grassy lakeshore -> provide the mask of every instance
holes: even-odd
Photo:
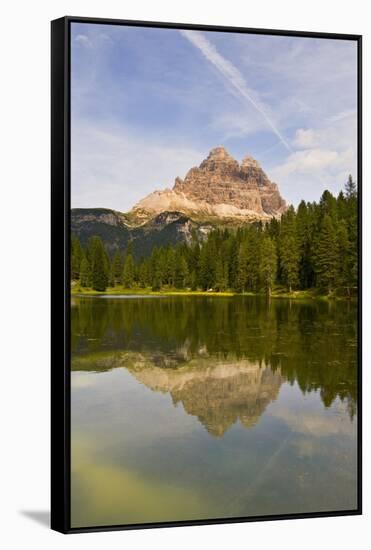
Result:
[[[153,291],[150,287],[146,288],[137,287],[129,288],[125,288],[121,286],[109,287],[104,292],[97,291],[91,288],[84,288],[77,285],[71,286],[71,295],[111,295],[115,296],[124,295],[134,295],[173,296],[171,295],[184,296],[225,296],[229,297],[238,294],[231,291],[218,292],[214,291],[199,291],[183,290],[171,288],[164,288],[158,291]],[[254,293],[248,293],[252,295]]]
[[[149,287],[145,288],[139,287],[126,288],[122,286],[109,287],[104,291],[98,291],[91,288],[82,287],[77,283],[72,283],[71,288],[71,295],[90,296],[108,295],[115,296],[127,295],[164,296],[202,296],[221,297],[244,296],[266,296],[265,292],[249,292],[239,293],[232,291],[208,291],[180,289],[163,287],[161,290],[155,291]],[[344,300],[348,298],[344,296],[339,296],[333,293],[328,295],[319,294],[317,290],[313,289],[305,290],[295,290],[290,293],[282,287],[278,287],[273,289],[270,297],[280,299],[310,300],[314,299],[325,300]],[[356,299],[353,295],[351,299]]]

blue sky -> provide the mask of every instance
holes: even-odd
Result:
[[[72,134],[71,139],[72,207],[105,207],[127,212],[138,200],[156,189],[172,188],[176,176],[184,177],[189,168],[199,165],[213,147],[222,145],[239,161],[248,153],[258,160],[269,177],[278,184],[284,199],[296,205],[301,199],[317,201],[325,188],[336,193],[342,188],[349,172],[356,178],[357,82],[356,42],[349,41],[145,28],[72,23]]]

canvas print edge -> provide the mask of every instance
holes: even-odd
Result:
[[[52,407],[52,528],[63,533],[186,525],[228,523],[250,521],[264,521],[278,519],[292,519],[308,517],[325,517],[343,515],[354,515],[362,513],[361,501],[362,497],[362,387],[361,356],[362,310],[361,251],[362,237],[361,233],[362,215],[362,92],[362,38],[357,35],[344,35],[256,29],[247,29],[158,23],[67,17],[52,22],[52,235],[52,379],[51,383]],[[68,334],[69,320],[69,263],[70,169],[69,151],[70,145],[70,102],[69,91],[70,68],[69,31],[71,22],[78,22],[127,25],[162,28],[186,28],[190,29],[286,35],[356,40],[358,48],[358,189],[358,252],[359,256],[358,279],[358,325],[359,329],[358,352],[358,399],[359,406],[358,429],[358,509],[349,511],[295,514],[240,518],[227,518],[193,521],[165,522],[150,524],[123,525],[70,528],[70,469],[70,405],[69,338]]]

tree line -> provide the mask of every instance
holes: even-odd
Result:
[[[297,383],[303,393],[318,392],[325,406],[329,407],[337,397],[346,405],[351,416],[356,412],[357,391],[357,305],[351,301],[296,300],[271,300],[268,308],[259,298],[249,296],[234,300],[202,299],[202,308],[199,300],[186,297],[182,299],[171,297],[159,300],[124,300],[99,300],[99,307],[96,300],[80,298],[71,310],[71,317],[73,330],[71,334],[72,370],[106,371],[116,367],[135,365],[135,369],[146,368],[137,362],[138,353],[143,357],[151,358],[150,364],[167,367],[171,364],[174,368],[189,366],[192,371],[204,368],[204,363],[193,359],[207,356],[222,360],[229,358],[238,361],[246,359],[251,363],[269,366],[274,371],[279,370],[283,377],[291,384]],[[130,350],[133,358],[123,357],[122,350]],[[323,368],[324,364],[331,364],[331,368]],[[106,359],[102,361],[102,352]]]
[[[350,296],[357,287],[358,273],[358,245],[357,186],[350,175],[344,189],[336,196],[326,190],[318,203],[301,201],[297,209],[291,206],[279,219],[274,218],[267,223],[256,223],[233,229],[215,229],[202,241],[195,236],[190,244],[184,243],[155,247],[149,256],[136,259],[133,250],[133,241],[129,242],[125,250],[118,250],[111,258],[99,236],[93,236],[86,247],[82,247],[76,235],[71,235],[71,277],[83,287],[104,291],[109,287],[119,286],[129,289],[134,287],[149,288],[155,291],[165,288],[245,292],[265,292],[269,294],[276,285],[285,287],[287,291],[313,289],[326,294],[336,291]]]

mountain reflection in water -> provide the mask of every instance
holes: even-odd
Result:
[[[303,394],[319,389],[323,403],[327,408],[338,397],[344,402],[351,418],[355,414],[357,389],[356,362],[356,305],[343,302],[292,302],[285,300],[275,300],[270,303],[258,298],[168,298],[160,300],[143,300],[139,297],[128,300],[78,298],[73,300],[72,315],[72,370],[102,371],[124,366],[142,383],[153,390],[170,393],[174,404],[181,402],[186,412],[197,417],[212,435],[221,435],[238,420],[247,427],[254,425],[268,404],[276,398],[282,381],[297,382]]]
[[[221,298],[192,296],[155,299],[72,298],[71,453],[71,520],[74,527],[83,526],[233,517],[355,509],[357,501],[357,304],[338,302],[271,300],[248,297]]]
[[[178,366],[169,366],[169,358],[157,354],[152,357],[149,353],[115,353],[100,360],[94,365],[99,371],[99,366],[105,365],[113,368],[124,367],[142,384],[156,392],[169,393],[175,406],[181,403],[187,413],[198,418],[210,434],[221,437],[238,419],[244,427],[254,426],[268,404],[276,399],[281,385],[284,380],[278,368],[274,373],[269,367],[250,362],[245,359],[239,361],[226,359],[208,358],[193,359]],[[76,369],[80,363],[75,362]]]

